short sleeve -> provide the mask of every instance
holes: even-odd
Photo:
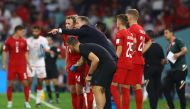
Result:
[[[48,42],[46,38],[44,38],[43,42],[43,46],[44,48],[49,50],[50,48],[48,44]]]
[[[116,36],[116,45],[118,46],[122,46],[123,44],[123,40],[124,40],[121,34],[119,33],[117,33]]]
[[[88,59],[88,55],[89,55],[91,51],[90,48],[89,48],[85,45],[81,44],[83,45],[80,45],[80,52],[83,57],[87,59]]]
[[[177,45],[180,49],[184,47],[185,47],[185,45],[183,41],[178,39],[177,40]]]
[[[6,40],[4,45],[3,46],[3,51],[9,51],[10,48],[9,41],[10,40]]]

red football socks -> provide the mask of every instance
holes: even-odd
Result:
[[[135,95],[136,105],[136,109],[142,109],[142,105],[143,99],[142,89],[138,89],[136,90],[135,91]]]
[[[24,87],[25,100],[27,103],[29,100],[29,87]]]
[[[7,90],[7,97],[8,101],[12,101],[12,87],[8,87]]]
[[[122,90],[122,109],[129,109],[129,108],[130,104],[129,106],[130,102],[130,89],[128,88],[124,88],[120,89]]]
[[[72,105],[73,109],[78,109],[77,106],[77,94],[75,93],[71,93],[72,99]]]
[[[113,85],[111,85],[111,93],[113,97],[114,101],[116,105],[116,109],[121,109],[120,95],[118,89],[118,87]]]

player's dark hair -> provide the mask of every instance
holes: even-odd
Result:
[[[79,42],[77,38],[73,36],[71,37],[69,37],[66,42],[67,42],[68,45],[75,45]]]
[[[154,32],[151,30],[147,30],[146,33],[150,38],[154,38],[156,36]]]
[[[119,19],[123,24],[124,25],[128,25],[128,19],[126,15],[124,14],[120,14],[116,16],[116,19]]]
[[[72,20],[75,25],[76,21],[76,18],[79,16],[75,15],[69,15],[71,16],[67,16],[66,19],[72,19]]]
[[[97,22],[95,26],[97,27],[95,28],[98,28],[101,32],[106,33],[107,27],[106,29],[106,24],[102,22],[98,21],[100,22]]]
[[[86,25],[91,24],[89,22],[89,18],[85,16],[78,16],[77,18],[84,22],[86,23],[84,24],[88,24]]]
[[[137,9],[128,9],[127,12],[127,14],[131,15],[131,16],[137,20],[138,20],[139,16],[139,13]]]
[[[41,30],[41,27],[37,25],[35,25],[31,28],[34,29]]]
[[[15,28],[15,32],[20,31],[18,30],[23,30],[24,28],[25,27],[21,25],[17,25]]]
[[[174,31],[172,27],[173,26],[168,26],[170,27],[166,27],[165,30],[169,30],[168,31],[173,33]]]

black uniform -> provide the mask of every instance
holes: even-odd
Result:
[[[165,77],[163,86],[164,90],[164,94],[166,98],[168,105],[170,109],[175,109],[175,107],[173,103],[173,99],[171,95],[171,92],[174,86],[175,85],[178,96],[179,96],[181,109],[186,109],[186,105],[185,92],[185,81],[187,74],[187,65],[185,57],[185,55],[183,55],[178,58],[175,63],[171,63],[170,61],[171,69],[172,70],[169,70],[166,77]],[[184,43],[180,40],[176,38],[168,47],[168,52],[170,52],[177,53],[181,51],[181,48],[185,47]]]
[[[163,65],[161,64],[161,60],[164,59],[164,55],[163,50],[159,44],[157,43],[152,43],[151,47],[150,47],[144,55],[145,59],[144,76],[145,80],[149,81],[147,82],[147,86],[146,88],[148,93],[149,99],[149,101],[151,109],[156,109],[157,107],[158,100],[161,87],[161,74],[163,69]]]
[[[105,35],[96,29],[92,27],[87,25],[83,25],[80,29],[62,29],[62,33],[65,34],[77,36],[79,36],[78,39],[80,43],[95,43],[102,46],[103,47],[110,53],[115,60],[117,60],[117,56],[116,56],[115,52],[110,45],[110,44],[107,39]]]
[[[51,79],[58,78],[59,73],[58,72],[56,63],[58,56],[60,53],[60,49],[54,46],[53,46],[49,49],[54,52],[54,55],[49,54],[51,53],[46,53],[45,61],[46,69],[47,76],[46,79]]]
[[[88,60],[88,56],[90,53],[91,52],[95,54],[99,59],[99,62],[97,68],[93,73],[91,83],[92,85],[96,85],[104,87],[106,90],[106,88],[110,88],[111,83],[113,76],[114,73],[116,69],[116,64],[114,60],[107,50],[100,46],[96,44],[91,43],[88,43],[84,44],[80,44],[80,46],[79,47],[81,56],[82,56],[86,59],[89,64],[91,64],[90,60]]]

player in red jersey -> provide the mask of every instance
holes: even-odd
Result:
[[[25,33],[24,27],[19,25],[15,27],[15,34],[7,39],[3,48],[3,69],[6,69],[6,61],[7,53],[9,54],[8,63],[8,82],[7,95],[8,103],[7,108],[12,108],[12,91],[13,83],[16,78],[17,77],[24,87],[25,101],[25,102],[24,106],[27,108],[31,108],[30,104],[29,103],[29,88],[27,80],[28,78],[26,72],[26,67],[28,60],[28,49],[26,40],[23,37]]]
[[[133,86],[135,94],[136,104],[137,109],[142,109],[142,104],[143,100],[142,89],[141,84],[142,86],[142,78],[144,67],[144,62],[143,53],[147,51],[147,50],[151,45],[152,43],[148,36],[145,33],[144,29],[137,23],[139,16],[139,12],[135,9],[130,9],[127,11],[127,15],[130,27],[129,29],[130,31],[136,39],[137,42],[135,46],[135,50],[133,56],[133,67],[131,80],[131,85]]]
[[[128,30],[126,26],[128,24],[128,20],[126,15],[122,14],[119,15],[118,14],[116,18],[117,24],[118,30],[119,30],[116,35],[116,53],[118,57],[117,65],[117,69],[112,81],[111,90],[112,95],[115,103],[116,103],[116,108],[119,109],[128,109],[126,106],[128,102],[128,106],[129,104],[129,98],[130,92],[129,88],[130,78],[129,74],[131,73],[132,67],[132,57],[133,51],[132,47],[134,43],[134,39],[132,35]],[[121,92],[122,94],[119,93],[119,88],[121,88]],[[122,102],[121,99],[121,94],[122,96]]]
[[[85,104],[84,102],[83,87],[85,79],[84,74],[84,67],[82,67],[78,68],[75,72],[73,72],[70,70],[71,66],[77,62],[80,58],[81,57],[80,54],[73,51],[70,50],[72,49],[69,49],[66,43],[66,42],[69,37],[69,35],[65,35],[63,38],[65,46],[66,46],[66,69],[68,73],[68,83],[70,88],[72,99],[72,103],[73,109],[82,109],[83,107],[84,106],[80,104]],[[69,29],[70,29],[74,28],[76,21],[76,16],[68,16],[66,19],[65,23],[65,27]]]

